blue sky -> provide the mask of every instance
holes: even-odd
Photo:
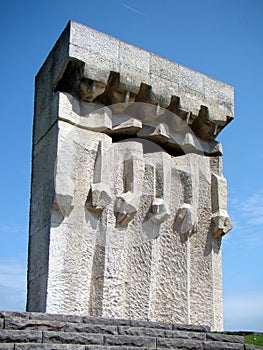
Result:
[[[229,210],[235,228],[224,238],[223,249],[223,273],[225,329],[232,330],[238,329],[263,331],[263,184],[262,180],[263,166],[262,138],[263,120],[261,104],[263,100],[263,0],[115,0],[80,0],[10,1],[0,3],[1,51],[0,65],[1,81],[1,149],[2,169],[0,173],[1,192],[0,213],[0,309],[11,310],[24,310],[25,304],[28,217],[29,209],[30,174],[33,107],[34,77],[60,34],[70,19],[77,21],[198,71],[234,86],[235,90],[235,112],[236,118],[222,133],[219,138],[224,148],[224,174],[228,181],[229,193]]]

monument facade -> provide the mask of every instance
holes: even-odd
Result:
[[[221,239],[232,227],[227,211],[227,185],[222,173],[222,146],[215,139],[219,133],[233,118],[234,99],[232,87],[75,22],[70,22],[55,45],[36,77],[35,88],[35,102],[28,272],[28,287],[27,310],[52,313],[76,314],[93,316],[208,325],[214,330],[223,329]]]

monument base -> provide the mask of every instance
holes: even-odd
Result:
[[[166,348],[171,349],[216,349],[225,350],[229,349],[252,350],[252,347],[244,344],[244,338],[240,336],[229,335],[225,335],[217,333],[211,333],[209,327],[200,325],[195,326],[189,325],[172,324],[151,322],[136,320],[132,320],[86,317],[71,315],[62,315],[42,313],[12,312],[2,311],[0,314],[0,349],[43,349],[47,350],[66,349],[82,350],[93,349],[117,349],[121,350],[126,349],[137,349],[139,348],[150,349]]]

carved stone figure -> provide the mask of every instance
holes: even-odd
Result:
[[[54,47],[36,78],[32,183],[29,245],[27,310],[54,313],[61,313],[182,323],[207,324],[214,330],[223,330],[222,304],[221,239],[232,227],[227,211],[227,187],[222,172],[222,147],[215,139],[218,134],[233,118],[233,89],[229,86],[74,22],[70,22]]]

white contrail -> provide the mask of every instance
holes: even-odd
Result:
[[[124,3],[121,3],[121,5],[135,13],[143,16],[145,15],[141,12],[137,10],[132,7],[131,7]]]

